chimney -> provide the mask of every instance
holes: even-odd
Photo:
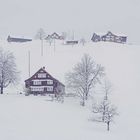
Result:
[[[43,66],[44,71],[45,69],[45,67]]]

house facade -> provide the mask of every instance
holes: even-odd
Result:
[[[8,35],[7,41],[10,42],[19,42],[20,43],[25,42],[32,41],[32,39],[28,39],[20,38],[16,38],[9,36]]]
[[[127,41],[127,37],[126,36],[122,36],[116,35],[109,31],[107,34],[103,35],[99,35],[95,33],[94,33],[91,40],[94,42],[104,41],[107,42],[123,43],[126,43]]]
[[[53,94],[55,95],[60,94],[64,94],[65,92],[65,88],[64,84],[63,84],[56,79],[51,76],[45,69],[45,67],[41,68],[34,74],[34,75],[29,78],[30,79],[25,80],[25,86],[29,91],[32,94],[36,94],[34,95],[40,94],[44,95],[45,94]]]

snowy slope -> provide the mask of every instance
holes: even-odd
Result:
[[[140,46],[129,45],[125,44],[107,43],[91,43],[93,42],[88,43],[84,46],[79,45],[71,46],[62,45],[62,42],[56,42],[55,46],[50,46],[44,41],[44,53],[41,57],[40,41],[35,41],[21,44],[15,43],[8,43],[1,40],[0,45],[3,49],[12,51],[15,54],[17,66],[21,74],[21,80],[19,85],[9,88],[4,92],[9,94],[7,95],[0,95],[0,139],[5,140],[32,139],[36,140],[41,139],[48,139],[53,140],[57,139],[66,140],[84,140],[88,139],[89,140],[94,139],[103,140],[130,140],[134,139],[134,135],[138,140],[140,138],[139,134],[140,124],[140,111],[137,109],[140,104],[139,100],[140,96],[140,88],[139,90],[140,77],[139,73],[140,69],[139,55],[140,51]],[[88,121],[91,115],[88,108],[83,109],[77,102],[67,98],[65,104],[60,104],[52,102],[47,102],[44,97],[26,97],[22,95],[14,95],[14,93],[19,93],[23,88],[24,84],[24,80],[28,78],[28,51],[30,51],[31,57],[31,75],[35,73],[39,68],[45,66],[47,71],[51,74],[56,78],[65,84],[65,74],[72,69],[72,68],[80,59],[84,53],[88,53],[93,57],[96,62],[101,64],[105,67],[106,73],[108,77],[113,84],[114,91],[111,96],[112,100],[118,107],[119,112],[120,116],[116,118],[115,124],[111,126],[111,130],[109,133],[105,131],[106,127],[104,124],[95,123]]]

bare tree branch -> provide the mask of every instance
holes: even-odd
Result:
[[[77,63],[73,69],[73,71],[68,73],[66,76],[66,79],[68,87],[74,91],[79,91],[76,93],[80,94],[81,98],[82,100],[83,98],[83,103],[85,99],[86,101],[88,97],[91,89],[97,84],[95,83],[99,83],[102,76],[105,75],[104,70],[104,69],[101,65],[97,64],[93,61],[92,56],[91,58],[88,54],[84,54],[84,55],[81,60],[81,62]]]
[[[3,88],[7,88],[6,87],[10,85],[8,84],[13,84],[17,82],[19,80],[18,78],[18,74],[20,73],[18,73],[16,68],[15,59],[12,53],[8,51],[3,51],[1,48],[0,50],[0,91],[2,95],[3,93]]]

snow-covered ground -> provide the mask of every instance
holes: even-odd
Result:
[[[61,42],[56,42],[55,46],[50,46],[44,41],[43,56],[41,56],[41,44],[39,41],[35,41],[27,43],[8,43],[1,40],[0,45],[3,49],[8,50],[13,52],[16,58],[17,67],[20,72],[21,78],[19,85],[11,87],[5,90],[5,94],[0,96],[0,139],[3,140],[37,140],[42,139],[57,140],[90,140],[94,139],[101,140],[126,140],[139,139],[140,121],[140,111],[138,108],[140,104],[139,100],[140,96],[140,90],[139,86],[140,80],[140,61],[139,63],[140,55],[140,46],[112,43],[107,43],[103,42],[97,43],[88,42],[85,46],[79,45],[72,46],[62,45]],[[119,115],[115,120],[115,123],[111,125],[111,132],[106,132],[106,125],[89,121],[91,113],[88,107],[80,107],[78,101],[71,98],[66,98],[64,103],[62,104],[55,102],[46,101],[46,97],[36,96],[26,96],[18,94],[19,92],[23,90],[24,84],[24,80],[28,78],[28,53],[30,50],[31,62],[31,75],[35,73],[39,68],[45,66],[47,71],[56,78],[65,84],[65,74],[70,71],[75,64],[79,62],[84,53],[88,53],[94,58],[95,62],[99,63],[104,66],[107,76],[113,84],[113,93],[110,95],[114,104],[118,107]]]

